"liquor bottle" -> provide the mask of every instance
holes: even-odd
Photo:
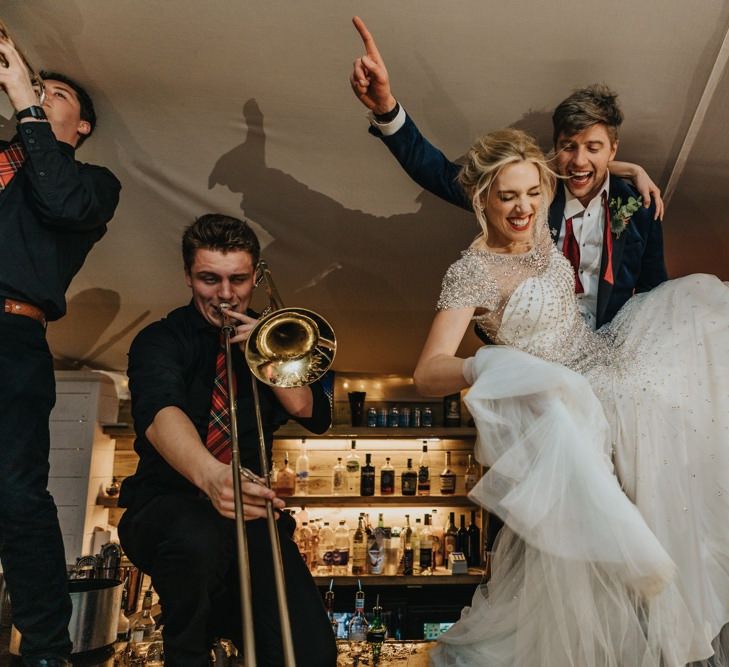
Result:
[[[417,492],[417,488],[418,476],[412,467],[412,458],[407,458],[407,469],[401,473],[401,492],[403,496],[414,496]]]
[[[430,524],[430,515],[425,513],[424,522],[424,526],[421,533],[419,551],[420,555],[419,562],[420,568],[419,573],[422,575],[431,575],[434,569],[432,534]]]
[[[444,427],[460,427],[461,423],[460,396],[459,392],[445,397],[444,396],[443,403]]]
[[[455,494],[456,486],[456,474],[451,468],[451,451],[445,451],[445,466],[440,475],[440,493],[443,495],[451,495]]]
[[[479,479],[477,466],[473,464],[472,457],[471,453],[468,456],[468,464],[465,471],[465,476],[464,480],[465,488],[465,492],[467,493],[474,488]]]
[[[431,512],[431,529],[433,548],[433,568],[442,567],[444,563],[443,555],[444,555],[443,545],[444,535],[444,526],[441,520],[437,509],[434,508]]]
[[[372,532],[372,536],[368,543],[368,572],[371,574],[382,574],[384,570],[385,560],[385,535],[383,514],[379,512],[378,525]]]
[[[339,525],[335,531],[334,542],[334,548],[332,560],[333,568],[333,574],[338,575],[347,575],[349,566],[350,536],[345,520],[340,520]]]
[[[478,567],[481,563],[481,533],[476,523],[475,516],[476,512],[472,509],[470,523],[467,530],[468,532],[468,556],[467,560],[469,567]]]
[[[348,493],[350,495],[357,495],[359,490],[358,486],[360,482],[360,459],[356,452],[356,440],[351,440],[351,450],[346,461],[346,466]]]
[[[152,589],[146,590],[143,599],[141,616],[132,624],[131,631],[131,643],[136,644],[141,642],[150,640],[156,628],[155,622],[151,615],[152,599]]]
[[[367,453],[365,456],[365,465],[361,467],[360,484],[360,496],[374,496],[375,490],[375,469],[371,462],[371,454]]]
[[[329,522],[325,522],[319,532],[318,553],[318,563],[319,573],[323,575],[328,575],[332,574],[333,568],[333,557],[335,545],[335,537],[334,530],[330,527]]]
[[[403,575],[412,575],[414,571],[413,533],[410,523],[410,517],[407,513],[405,516],[406,524],[400,536],[402,548]]]
[[[422,453],[420,458],[418,474],[418,495],[430,495],[430,477],[429,466],[428,445],[424,442],[422,449]]]
[[[128,593],[126,588],[122,588],[122,597],[117,628],[117,642],[125,642],[130,640],[130,622],[125,612],[128,598]]]
[[[413,551],[414,563],[413,561],[414,572],[419,572],[420,566],[420,538],[422,534],[422,522],[420,518],[416,518],[412,538]]]
[[[458,550],[457,548],[458,540],[458,530],[455,524],[455,512],[449,512],[449,519],[444,532],[444,562],[447,568],[448,566],[448,561],[450,554]]]
[[[330,582],[329,590],[325,592],[325,606],[330,625],[332,629],[335,638],[338,637],[339,624],[335,617],[334,606],[334,598],[333,585],[334,581],[333,578]]]
[[[349,641],[358,641],[363,642],[367,640],[367,634],[369,626],[364,613],[365,599],[365,595],[360,586],[360,590],[355,593],[355,610],[353,615],[348,624],[348,637]]]
[[[301,526],[296,530],[294,538],[303,561],[309,568],[311,565],[311,543],[312,533],[308,522],[302,522]]]
[[[383,643],[387,636],[387,628],[384,623],[382,617],[382,608],[379,603],[379,596],[378,594],[376,604],[373,608],[373,620],[367,632],[367,641],[372,646],[373,660],[373,665],[378,665]]]
[[[309,522],[309,528],[311,532],[310,545],[309,551],[310,555],[309,568],[315,574],[319,564],[319,546],[320,518],[316,517]]]
[[[295,482],[296,478],[294,470],[290,466],[288,452],[286,452],[284,459],[284,467],[280,470],[279,470],[275,479],[275,489],[278,496],[287,497],[293,496],[295,493]]]
[[[352,545],[352,575],[361,575],[365,573],[366,569],[367,549],[366,536],[364,528],[363,519],[361,514],[358,520],[358,526],[354,533]]]
[[[393,495],[395,490],[395,472],[393,467],[390,463],[390,458],[387,456],[385,465],[381,468],[380,483],[380,491],[381,495]]]
[[[309,461],[306,442],[306,438],[302,438],[301,442],[303,447],[301,454],[297,457],[296,464],[296,489],[297,495],[308,495],[309,477]]]
[[[460,526],[458,532],[457,540],[456,551],[463,553],[466,558],[468,563],[468,534],[465,522],[465,515],[461,514],[460,517]]]
[[[337,464],[333,467],[332,476],[332,491],[333,495],[342,495],[347,489],[347,475],[346,468],[342,463],[342,457],[337,457]]]

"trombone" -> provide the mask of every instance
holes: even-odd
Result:
[[[269,305],[250,334],[245,347],[245,360],[250,370],[259,441],[259,461],[263,482],[250,471],[241,466],[237,427],[235,395],[229,389],[234,386],[230,337],[234,334],[234,324],[225,313],[230,305],[221,303],[225,347],[231,433],[233,482],[234,486],[236,535],[245,663],[246,667],[255,667],[256,663],[250,572],[241,488],[241,478],[271,487],[271,482],[262,421],[257,380],[271,386],[288,388],[306,386],[318,380],[332,365],[336,351],[336,338],[332,327],[321,315],[309,310],[298,308],[284,308],[267,264],[261,259],[256,270],[256,286],[263,284],[269,298]],[[279,537],[272,501],[266,499],[266,520],[273,553],[273,566],[285,666],[296,667]]]
[[[39,104],[42,104],[45,98],[45,87],[42,79],[32,66],[22,51],[11,38],[7,27],[1,19],[0,22],[0,38],[7,40],[13,45],[28,71],[28,75],[32,85],[38,95],[39,100]],[[10,66],[7,59],[0,53],[0,66],[6,68]]]

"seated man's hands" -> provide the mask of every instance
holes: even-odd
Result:
[[[208,479],[204,491],[217,511],[223,516],[230,519],[235,519],[235,507],[232,470],[230,465],[219,462]],[[275,492],[264,485],[243,479],[241,485],[245,520],[252,520],[266,517],[266,498],[271,499],[275,510],[282,510],[285,505],[284,501],[276,496]]]
[[[365,54],[354,61],[350,81],[353,92],[363,105],[375,114],[384,114],[392,110],[396,106],[396,101],[391,92],[388,73],[384,62],[378,50],[374,40],[363,21],[359,17],[355,16],[352,21],[362,39],[365,50]]]

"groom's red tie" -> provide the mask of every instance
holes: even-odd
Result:
[[[584,293],[584,289],[579,277],[580,263],[580,253],[579,244],[574,234],[572,218],[568,218],[565,224],[565,232],[562,251],[564,255],[570,262],[574,270],[575,282],[575,293],[579,294]]]

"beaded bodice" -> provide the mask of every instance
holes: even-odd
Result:
[[[542,232],[538,236],[531,251],[523,254],[501,254],[473,247],[463,251],[462,257],[449,268],[444,278],[438,309],[476,307],[474,321],[494,343],[508,345],[547,360],[558,362],[582,373],[602,355],[596,353],[609,351],[610,337],[608,331],[594,332],[588,327],[579,311],[574,291],[574,272],[568,260],[557,250],[548,233]]]

